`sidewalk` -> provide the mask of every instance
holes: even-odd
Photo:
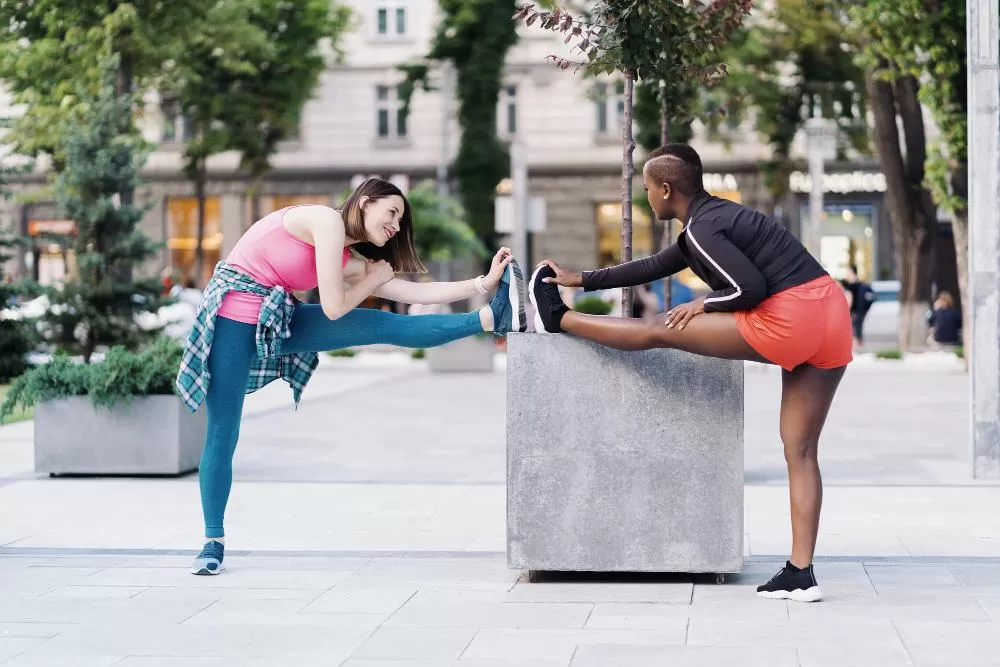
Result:
[[[422,363],[384,357],[325,360],[296,413],[287,387],[278,383],[249,397],[227,522],[229,571],[218,577],[192,577],[186,570],[201,541],[197,476],[171,480],[51,479],[31,472],[31,423],[0,427],[0,663],[3,667],[233,665],[464,666],[821,665],[1000,665],[1000,484],[970,480],[966,460],[967,376],[950,369],[858,364],[846,377],[820,449],[826,488],[816,571],[828,600],[814,606],[758,599],[752,589],[773,574],[789,552],[788,493],[776,427],[780,374],[756,366],[746,369],[746,570],[720,586],[701,577],[577,576],[534,585],[506,567],[504,463],[505,380],[502,369],[491,375],[429,375]]]

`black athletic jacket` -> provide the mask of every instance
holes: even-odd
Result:
[[[721,311],[729,312],[748,310],[771,295],[826,275],[826,271],[792,234],[763,214],[733,202],[713,196],[704,191],[691,202],[688,222],[675,244],[652,256],[605,269],[583,272],[583,286],[586,291],[640,285],[672,275],[688,267],[713,290],[705,297],[704,312]]]

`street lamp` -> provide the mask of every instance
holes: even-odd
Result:
[[[820,117],[808,118],[805,125],[810,181],[810,233],[802,235],[807,239],[807,247],[818,260],[820,256],[820,245],[822,233],[823,189],[824,161],[835,159],[838,128],[834,121]]]

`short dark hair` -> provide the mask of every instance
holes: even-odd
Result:
[[[647,158],[647,163],[666,157],[663,171],[658,170],[657,174],[663,176],[663,180],[670,183],[680,192],[685,195],[690,196],[697,194],[703,190],[703,169],[701,160],[696,150],[687,144],[679,143],[671,143],[659,147],[650,152]]]
[[[386,180],[372,177],[366,180],[355,189],[336,210],[340,213],[344,220],[346,235],[360,242],[352,247],[353,251],[368,259],[388,261],[397,272],[414,273],[425,273],[426,269],[419,259],[414,244],[414,233],[411,207],[409,201],[396,185]],[[361,199],[367,197],[372,201],[394,195],[402,198],[404,209],[400,217],[400,230],[382,248],[370,242],[364,227],[364,213]]]

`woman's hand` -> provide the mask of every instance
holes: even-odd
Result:
[[[552,268],[556,275],[553,277],[544,278],[542,282],[550,283],[566,287],[581,287],[583,283],[582,280],[582,274],[570,271],[550,260],[543,260],[540,264],[545,264]]]
[[[490,270],[483,280],[483,286],[490,291],[495,291],[507,267],[513,259],[512,251],[506,247],[501,247],[497,252],[493,258]]]
[[[365,273],[366,277],[373,281],[376,286],[380,286],[391,280],[395,277],[395,272],[390,263],[384,260],[366,262],[365,267]]]
[[[679,305],[667,312],[665,321],[666,327],[671,328],[677,326],[681,331],[691,319],[699,314],[704,313],[704,298],[700,298],[693,301]]]

